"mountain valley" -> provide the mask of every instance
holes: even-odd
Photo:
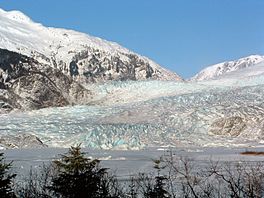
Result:
[[[264,143],[264,57],[260,55],[252,55],[238,60],[221,63],[206,68],[189,80],[185,80],[178,75],[160,66],[151,60],[128,50],[115,43],[70,30],[46,27],[33,21],[19,11],[8,12],[0,10],[0,145],[1,149],[12,148],[68,147],[81,142],[83,147],[101,149],[143,149],[149,147],[162,147],[166,146],[177,147],[195,146],[200,147],[236,147],[257,146]]]

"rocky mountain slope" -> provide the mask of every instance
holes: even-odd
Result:
[[[214,79],[218,77],[226,74],[232,72],[242,69],[250,67],[255,65],[263,61],[264,61],[264,56],[256,55],[250,55],[252,56],[245,57],[238,60],[233,61],[229,61],[221,63],[211,66],[207,67],[190,79],[192,81],[198,81],[209,80]]]
[[[38,23],[36,23],[19,11],[13,11],[7,12],[0,9],[0,48],[5,49],[25,55],[36,60],[41,63],[51,66],[61,71],[68,76],[72,77],[76,81],[84,85],[91,82],[103,82],[113,80],[142,80],[147,79],[170,80],[182,80],[178,75],[163,68],[149,59],[132,52],[115,43],[107,41],[78,32],[70,30],[55,28],[45,27]]]
[[[53,106],[63,106],[73,104],[88,104],[92,99],[92,93],[74,81],[59,70],[55,68],[40,63],[33,59],[15,52],[0,49],[0,113],[5,113],[16,109],[27,110],[38,109]]]
[[[29,110],[47,107],[63,106],[77,104],[81,105],[94,102],[93,98],[96,94],[86,89],[92,83],[100,83],[109,81],[140,80],[152,79],[159,80],[173,80],[180,81],[182,80],[178,75],[163,68],[149,59],[134,53],[123,47],[115,43],[107,41],[81,33],[75,31],[63,29],[46,27],[33,21],[22,13],[18,11],[14,11],[6,12],[0,8],[0,113],[4,113],[9,112],[15,109]]]

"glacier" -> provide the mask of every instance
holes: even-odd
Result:
[[[5,11],[0,8],[0,49],[2,53],[0,69],[0,104],[9,114],[0,114],[0,149],[9,148],[19,148],[15,141],[19,140],[21,145],[33,144],[37,147],[67,147],[81,143],[82,147],[100,149],[143,149],[149,147],[184,147],[189,146],[202,147],[223,146],[227,147],[242,146],[256,146],[264,143],[264,106],[263,102],[264,90],[264,56],[254,55],[234,61],[229,61],[208,67],[186,82],[175,73],[169,71],[146,57],[137,54],[115,43],[75,31],[58,28],[47,27],[35,22],[19,11]],[[33,110],[44,107],[50,107],[38,110]],[[23,143],[29,139],[31,143]],[[13,64],[14,57],[18,58]],[[64,106],[78,104],[78,106]]]
[[[143,149],[149,147],[162,147],[166,146],[177,147],[193,146],[206,147],[222,146],[229,147],[237,146],[241,147],[256,146],[264,143],[264,74],[264,63],[262,62],[255,66],[232,72],[213,80],[196,82],[158,81],[154,80],[144,81],[116,81],[108,83],[86,85],[97,94],[92,104],[88,105],[51,108],[22,112],[16,112],[0,115],[0,130],[3,135],[13,135],[24,133],[35,135],[50,147],[67,147],[81,143],[82,147],[105,149]]]

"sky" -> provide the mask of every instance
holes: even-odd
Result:
[[[110,41],[114,41],[127,48],[135,52],[150,58],[162,66],[175,72],[185,78],[188,78],[194,75],[202,69],[210,65],[229,60],[233,60],[253,54],[257,54],[264,55],[264,0],[0,0],[0,7],[5,10],[17,10],[21,11],[37,22],[41,23],[46,26],[67,28],[87,33],[91,35],[103,38]]]

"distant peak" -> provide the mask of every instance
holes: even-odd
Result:
[[[225,75],[227,73],[242,69],[253,66],[263,61],[264,61],[264,56],[258,55],[249,55],[249,56],[241,58],[237,60],[231,61],[227,61],[220,63],[207,67],[190,79],[192,81],[197,81],[208,80],[213,79],[219,76]]]

